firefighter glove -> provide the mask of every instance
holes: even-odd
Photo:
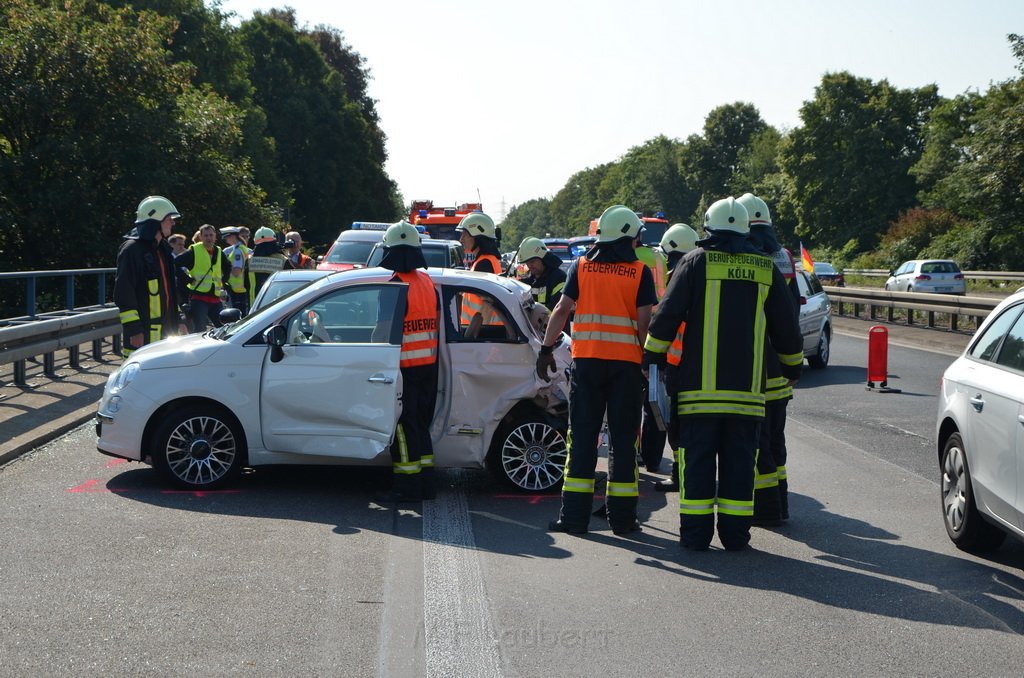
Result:
[[[552,351],[554,347],[544,346],[542,344],[536,363],[536,370],[538,377],[545,381],[550,381],[549,373],[555,373],[557,370],[554,356]]]

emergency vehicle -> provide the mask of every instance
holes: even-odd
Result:
[[[482,203],[464,203],[455,207],[435,207],[432,200],[413,200],[410,206],[408,221],[415,226],[425,228],[430,238],[456,240],[460,239],[455,229],[464,217],[474,212],[483,212]]]
[[[366,266],[368,258],[375,245],[383,240],[383,235],[391,223],[357,221],[352,223],[351,227],[341,232],[326,254],[318,264],[317,270],[342,271]]]
[[[665,232],[670,225],[664,212],[659,211],[652,217],[645,216],[641,213],[637,211],[637,215],[641,220],[643,224],[643,230],[641,234],[641,239],[644,244],[651,247],[658,247]],[[588,234],[590,236],[598,236],[598,219],[594,218],[590,223]]]

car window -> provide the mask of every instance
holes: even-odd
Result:
[[[801,270],[797,271],[796,279],[800,295],[804,297],[808,297],[811,295],[809,283],[808,282],[806,273]]]
[[[897,270],[896,275],[902,275],[907,273],[911,271],[913,267],[913,262],[906,262]]]
[[[816,275],[808,275],[807,277],[810,288],[812,294],[816,294],[824,292],[822,285]]]
[[[970,357],[980,360],[991,361],[996,354],[1003,338],[1018,319],[1024,304],[1018,304],[1005,309],[992,323],[987,326],[982,334],[975,340],[968,353]]]
[[[1008,332],[1003,340],[996,362],[1001,365],[1014,370],[1024,371],[1024,314],[1021,314]]]
[[[520,336],[515,324],[510,318],[506,310],[493,296],[475,289],[446,289],[445,298],[446,336],[448,342],[520,342]]]
[[[931,273],[958,273],[960,268],[951,262],[930,262],[923,264],[922,263],[921,272],[926,274]]]
[[[287,330],[287,342],[291,344],[316,343],[388,343],[393,334],[396,312],[399,302],[401,285],[360,285],[335,290],[317,299],[290,316],[285,323]]]
[[[334,263],[341,263],[364,264],[366,261],[375,243],[371,241],[337,241],[332,248],[325,259],[325,262]]]

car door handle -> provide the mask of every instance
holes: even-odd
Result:
[[[368,381],[372,383],[377,383],[390,384],[394,383],[394,379],[383,375],[375,375],[368,378]]]
[[[1024,424],[1024,415],[1018,415],[1018,420],[1023,426]]]
[[[984,406],[984,398],[980,395],[969,398],[969,401],[976,411],[981,412]]]

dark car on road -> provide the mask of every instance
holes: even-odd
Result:
[[[842,272],[833,267],[829,262],[814,262],[813,266],[815,274],[822,284],[827,285],[832,285],[840,287],[845,287],[845,280]]]

